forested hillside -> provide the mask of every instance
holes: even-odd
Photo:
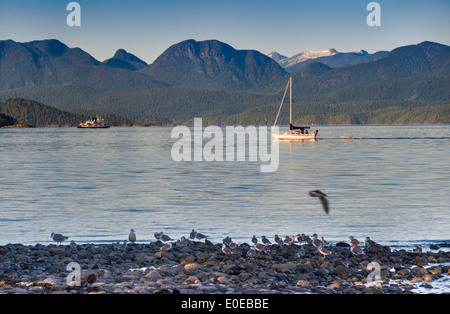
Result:
[[[7,115],[0,113],[0,128],[2,127],[11,126],[15,125],[18,121],[15,119]]]
[[[29,99],[17,98],[11,98],[0,102],[0,113],[1,113],[21,122],[32,126],[41,127],[63,127],[61,126],[71,127],[75,126],[91,118],[95,115],[87,110],[79,110],[79,113],[74,113],[60,110]],[[100,116],[104,118],[106,123],[115,126],[126,126],[139,125],[146,126],[163,125],[171,122],[164,120],[159,120],[153,117],[125,118],[121,116],[108,113],[104,113]]]

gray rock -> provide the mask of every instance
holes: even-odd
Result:
[[[156,281],[162,279],[162,277],[159,273],[158,271],[154,270],[153,270],[149,272],[144,276],[147,280],[154,281]]]
[[[336,266],[333,272],[335,274],[340,277],[345,278],[347,278],[353,274],[353,271],[352,271],[347,267],[343,265],[340,265]]]

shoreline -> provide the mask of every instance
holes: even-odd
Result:
[[[324,124],[326,125],[318,124],[308,124],[308,126],[321,127],[344,127],[377,126],[381,127],[396,126],[437,126],[450,125],[450,121],[445,123],[420,123],[392,124]],[[67,125],[59,125],[37,126],[25,124],[20,124],[16,125],[11,125],[0,127],[6,129],[11,129],[18,128],[16,129],[27,128],[37,129],[48,128],[75,128],[78,126],[76,125],[71,126]],[[179,126],[184,126],[193,127],[193,125],[170,124],[162,125],[146,125],[134,124],[132,125],[111,125],[110,128],[165,128]],[[240,126],[238,125],[224,125],[220,124],[219,127],[234,126]],[[258,126],[264,126],[271,127],[271,125],[261,124],[263,125],[255,125]],[[280,125],[284,128],[289,127],[289,125]]]
[[[416,253],[404,250],[365,248],[366,255],[353,255],[348,244],[342,242],[327,246],[333,255],[322,256],[312,244],[270,245],[268,252],[258,252],[252,257],[246,256],[251,246],[247,243],[238,244],[229,255],[222,252],[222,244],[205,241],[193,241],[186,245],[175,241],[168,251],[160,251],[164,243],[158,240],[147,244],[138,243],[120,247],[115,244],[80,244],[73,248],[69,245],[43,244],[30,245],[14,244],[0,245],[0,294],[145,294],[173,293],[190,294],[385,294],[403,294],[426,293],[433,290],[433,283],[444,285],[443,293],[450,293],[450,252],[445,251]],[[67,279],[73,269],[68,268],[70,262],[80,266],[80,284],[69,286]],[[376,280],[369,285],[367,279],[379,274]],[[305,251],[303,256],[297,255],[301,247]]]

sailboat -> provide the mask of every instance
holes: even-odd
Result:
[[[310,127],[304,126],[294,126],[292,123],[292,75],[288,82],[277,116],[274,124],[274,128],[277,122],[288,88],[290,88],[290,128],[289,132],[281,133],[274,133],[272,130],[272,135],[275,139],[282,140],[315,140],[319,131],[317,130],[311,133],[307,131],[311,128]]]

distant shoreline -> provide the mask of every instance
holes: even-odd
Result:
[[[316,127],[325,127],[348,126],[417,126],[424,125],[422,126],[443,125],[450,125],[450,122],[446,123],[433,123],[401,124],[341,124],[319,125],[310,125]],[[61,126],[57,125],[41,126],[34,126],[26,124],[21,124],[17,125],[13,125],[0,127],[0,129],[13,128],[21,129],[22,128],[76,128],[76,126]],[[178,125],[174,124],[172,125],[148,125],[150,126],[142,125],[131,125],[111,126],[111,128],[146,128],[169,127],[173,127]],[[225,127],[230,125],[218,125],[221,127]],[[272,125],[260,125],[269,127]],[[279,127],[289,127],[288,125]],[[185,125],[189,127],[193,125]],[[238,126],[237,124],[233,126]],[[209,125],[205,125],[205,127]]]

